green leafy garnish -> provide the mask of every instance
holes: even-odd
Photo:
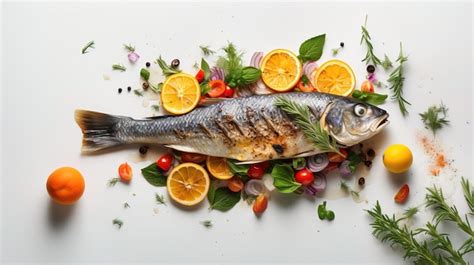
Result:
[[[247,164],[242,164],[238,165],[237,162],[238,162],[237,160],[227,159],[227,163],[233,175],[237,175],[244,180],[248,179],[248,177],[247,173],[250,166]]]
[[[204,72],[205,76],[204,74],[204,82],[208,82],[211,74],[210,72],[210,68],[208,63],[203,59],[201,61],[201,68]]]
[[[386,69],[386,71],[393,67],[391,60],[390,60],[386,54],[384,54],[384,59],[381,64],[385,71]]]
[[[179,73],[182,71],[174,68],[169,65],[163,60],[161,56],[159,56],[159,58],[155,60],[155,64],[158,64],[161,69],[164,76],[169,76],[173,74]]]
[[[367,29],[367,21],[368,17],[366,14],[365,22],[363,26],[361,26],[362,31],[362,35],[361,39],[360,44],[365,43],[367,47],[367,52],[365,58],[361,61],[363,62],[367,62],[365,63],[370,64],[371,61],[375,67],[379,64],[381,64],[381,60],[375,55],[373,49],[374,49],[372,44],[370,35]]]
[[[221,187],[216,189],[212,184],[209,189],[208,195],[207,195],[210,205],[209,209],[215,209],[221,211],[227,211],[234,207],[240,200],[241,196],[241,192],[233,192],[229,189],[226,187]]]
[[[276,97],[276,99],[274,104],[285,112],[289,115],[293,117],[296,124],[321,152],[334,152],[340,154],[336,141],[330,137],[328,133],[321,127],[319,121],[312,122],[309,109],[307,106],[302,106],[288,99],[283,96]]]
[[[123,226],[123,221],[117,218],[116,218],[112,221],[113,225],[117,225],[119,229]]]
[[[134,52],[135,51],[135,47],[130,44],[126,45],[128,44],[123,44],[124,48],[128,51],[130,52]]]
[[[137,89],[134,89],[133,91],[135,95],[140,96],[140,97],[143,96],[143,92]]]
[[[163,175],[163,174],[158,168],[156,163],[153,163],[148,166],[144,168],[140,169],[143,176],[151,185],[156,186],[166,186],[166,183],[167,177]]]
[[[229,43],[228,46],[223,48],[227,56],[220,56],[217,61],[216,65],[224,70],[225,74],[225,82],[232,88],[245,85],[251,84],[257,81],[260,77],[261,71],[255,67],[247,66],[246,67],[242,66],[242,53],[237,51],[235,47],[232,43]]]
[[[213,226],[213,224],[211,220],[203,220],[205,221],[201,221],[201,224],[207,228],[209,228]]]
[[[158,204],[161,204],[166,205],[166,202],[163,195],[156,193],[155,194],[155,199]]]
[[[125,70],[126,72],[126,67],[125,67],[121,64],[114,64],[113,66],[112,64],[112,69],[115,70],[124,72]]]
[[[160,106],[156,104],[152,104],[154,105],[151,105],[151,108],[156,112],[158,112],[160,110]]]
[[[205,46],[206,45],[200,45],[199,47],[201,50],[204,56],[207,56],[212,55],[216,52],[213,50],[211,50],[209,45]]]
[[[399,56],[396,62],[399,62],[399,66],[395,68],[395,69],[390,75],[388,81],[390,85],[389,89],[392,90],[392,94],[391,98],[397,101],[402,114],[404,116],[408,113],[405,104],[412,105],[408,101],[403,98],[403,85],[404,81],[403,70],[403,64],[407,61],[407,57],[403,56],[402,43],[400,43],[400,51]]]
[[[349,170],[350,168],[351,172],[355,172],[355,171],[357,167],[363,160],[360,154],[358,154],[352,151],[349,151],[346,160],[350,161],[349,162]]]
[[[108,181],[108,186],[112,186],[111,187],[116,185],[120,180],[120,178],[113,178]]]
[[[148,81],[150,76],[150,72],[147,69],[143,68],[140,71],[140,76],[146,81]]]
[[[474,188],[472,187],[471,186],[469,180],[463,177],[462,180],[462,185],[463,189],[464,197],[467,203],[470,210],[470,214],[473,215],[474,215]]]
[[[368,103],[374,105],[379,105],[383,104],[388,96],[388,95],[379,94],[375,93],[365,92],[359,90],[355,90],[352,95],[352,97]]]
[[[273,178],[273,184],[278,191],[282,193],[292,193],[296,191],[297,189],[301,187],[301,184],[295,181],[294,176],[294,172],[291,166],[286,164],[281,164],[273,167],[271,174]]]
[[[405,219],[409,219],[416,215],[419,211],[418,207],[412,207],[407,209],[406,209],[403,214],[403,218]]]
[[[123,206],[125,208],[130,208],[130,206],[128,202],[125,202]]]
[[[439,105],[434,105],[428,108],[428,110],[423,113],[420,113],[421,118],[424,124],[426,129],[429,129],[435,134],[437,130],[441,129],[444,126],[449,124],[449,120],[445,119],[447,118],[447,114],[448,108],[444,105],[442,103]]]
[[[299,57],[303,63],[309,61],[317,61],[321,57],[323,50],[325,42],[325,34],[321,34],[321,35],[316,36],[305,41],[300,45],[299,50]]]
[[[305,86],[309,84],[311,84],[311,83],[308,77],[304,74],[303,74],[301,78],[301,80]]]
[[[301,158],[294,158],[292,161],[292,165],[294,169],[298,169],[298,168],[300,169],[306,166],[306,159],[303,157],[299,157]]]
[[[322,220],[326,220],[330,221],[334,220],[335,216],[334,212],[331,210],[327,210],[326,206],[327,202],[325,200],[323,203],[318,206],[317,210],[319,219]]]
[[[161,82],[156,85],[157,86],[150,85],[151,90],[155,93],[157,94],[161,93],[161,90],[163,86],[163,82]]]
[[[332,55],[335,56],[338,54],[341,48],[342,47],[337,47],[339,48],[335,48],[330,51],[332,51]]]
[[[88,49],[92,49],[96,47],[94,47],[95,43],[94,41],[91,41],[89,42],[82,48],[81,53],[84,54],[88,52]]]

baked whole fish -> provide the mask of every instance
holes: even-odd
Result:
[[[179,116],[164,116],[141,120],[76,109],[75,118],[83,133],[82,153],[90,153],[116,146],[128,144],[158,144],[182,151],[235,159],[244,162],[248,162],[307,156],[320,153],[315,147],[297,127],[289,116],[273,104],[278,97],[286,97],[296,103],[309,106],[313,120],[319,120],[323,128],[342,146],[351,146],[378,134],[388,123],[388,114],[380,108],[350,98],[321,93],[296,93],[257,95],[221,100],[214,104],[204,107],[199,107],[187,114]]]

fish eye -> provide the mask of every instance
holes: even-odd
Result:
[[[358,104],[354,106],[354,111],[355,115],[361,117],[365,115],[367,111],[367,110],[366,106],[365,106],[361,104]]]

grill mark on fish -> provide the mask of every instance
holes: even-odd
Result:
[[[183,140],[186,139],[186,133],[181,129],[173,129],[173,133],[174,133],[177,138],[178,136],[178,138]]]
[[[213,139],[213,135],[212,134],[209,130],[204,124],[200,123],[198,125],[203,133],[210,139]]]
[[[247,107],[245,111],[246,119],[249,126],[248,127],[252,134],[250,137],[253,138],[254,141],[259,134],[260,134],[256,128],[256,126],[253,120],[255,116],[255,112],[252,108],[248,107]]]
[[[268,126],[276,136],[279,136],[280,135],[275,126],[268,115],[264,112],[262,112],[262,118],[264,119]]]
[[[215,119],[214,122],[218,129],[221,134],[221,135],[225,136],[225,138],[229,141],[224,141],[224,143],[226,143],[230,144],[234,142],[232,138],[230,137],[229,133],[225,127],[221,124],[219,120]]]

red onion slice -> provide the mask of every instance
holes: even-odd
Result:
[[[325,190],[327,181],[326,178],[326,176],[322,173],[318,173],[314,175],[315,179],[313,183],[311,185],[305,186],[305,190],[306,194],[313,196],[317,195],[316,194]]]
[[[312,76],[314,72],[318,67],[318,64],[316,62],[312,61],[308,61],[303,64],[303,72],[309,80],[312,80]]]
[[[252,56],[251,58],[250,65],[251,66],[256,68],[260,68],[261,62],[263,58],[263,52],[255,52]]]
[[[258,179],[250,179],[245,185],[245,190],[246,194],[254,196],[257,196],[261,194],[261,193],[265,193],[267,190],[263,181]]]
[[[307,167],[310,171],[315,172],[319,172],[323,170],[329,163],[329,161],[327,155],[324,153],[320,154],[318,154],[307,158]]]
[[[224,80],[225,78],[225,73],[223,69],[221,68],[216,67],[212,67],[210,71],[211,73],[210,80]]]
[[[347,177],[351,176],[353,172],[352,171],[349,166],[350,162],[351,161],[345,160],[340,164],[339,168],[339,172],[341,176],[346,178]]]

